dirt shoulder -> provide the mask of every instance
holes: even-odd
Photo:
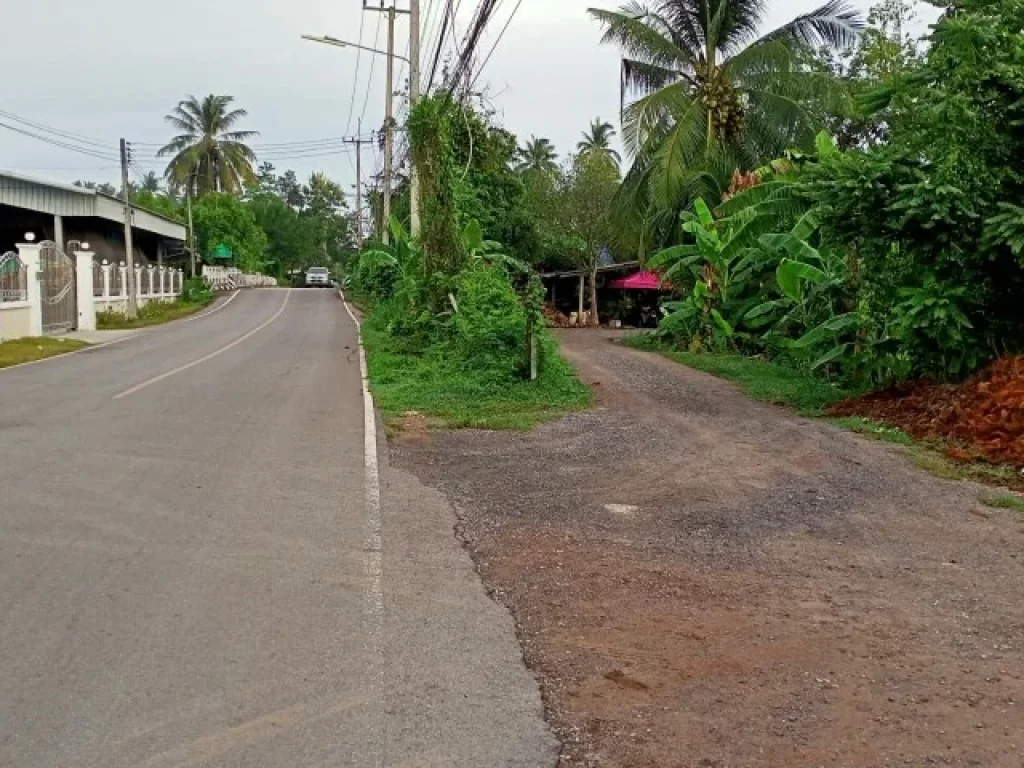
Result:
[[[392,443],[392,461],[445,492],[458,508],[462,535],[491,594],[513,612],[527,661],[541,683],[550,720],[564,742],[562,766],[666,767],[943,765],[1020,767],[1024,750],[1024,515],[978,505],[984,488],[938,480],[913,467],[893,448],[748,400],[730,385],[653,355],[609,343],[607,332],[563,331],[564,352],[598,393],[598,407],[521,434],[473,431],[411,434]]]

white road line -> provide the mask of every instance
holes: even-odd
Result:
[[[372,685],[377,689],[377,704],[382,704],[383,688],[383,648],[384,614],[382,578],[382,528],[379,469],[374,401],[369,388],[368,369],[359,320],[352,311],[343,293],[338,290],[345,308],[355,325],[357,332],[364,412],[365,506],[366,522],[365,541],[364,545],[366,554],[364,566],[367,584],[364,596],[367,624],[367,645],[370,655]],[[375,723],[371,738],[372,766],[381,765],[383,751],[382,723]]]
[[[267,327],[279,318],[286,308],[291,293],[290,289],[286,294],[285,299],[280,308],[271,318],[249,332],[221,348],[205,356],[141,383],[114,396],[113,400],[119,400],[136,393],[152,385],[204,363],[226,352],[242,343]]]
[[[177,321],[173,321],[164,326],[154,326],[137,329],[131,329],[127,335],[113,340],[96,344],[91,344],[76,350],[42,359],[13,365],[0,368],[0,373],[14,369],[54,362],[86,352],[98,350],[118,344],[165,327],[174,327],[178,325],[210,316],[224,309],[241,293],[236,291],[227,301],[211,310],[200,314],[187,317]]]
[[[235,291],[228,299],[228,300],[216,307],[208,311],[184,319],[182,322],[189,322],[208,317],[221,311],[234,301],[241,292],[242,291]]]

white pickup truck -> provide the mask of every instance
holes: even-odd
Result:
[[[318,287],[322,288],[331,286],[330,274],[328,269],[321,267],[312,267],[307,270],[305,278],[305,283],[306,287]]]

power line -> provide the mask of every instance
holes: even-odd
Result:
[[[484,70],[511,24],[522,4],[523,0],[518,0],[509,17],[494,43],[492,47],[470,83],[468,89],[471,90]]]
[[[441,57],[443,53],[445,38],[450,24],[454,34],[454,25],[455,21],[453,0],[447,0],[445,13],[443,19],[437,46],[434,53],[432,66],[425,90],[429,92],[434,82]]]
[[[350,129],[353,116],[361,60],[362,48],[357,48],[357,54],[356,65],[353,77],[349,109],[344,133],[348,134]],[[358,40],[359,45],[363,46],[363,38],[365,17],[365,13],[360,13],[360,26]]]
[[[97,140],[58,129],[53,128],[44,124],[33,121],[10,112],[0,110],[0,116],[7,118],[21,124],[64,138],[79,144],[89,145],[104,150],[113,150],[112,143],[104,143]]]
[[[377,56],[375,55],[371,57],[371,63],[363,107],[360,119],[360,124],[365,118],[371,89],[373,82],[373,78]],[[373,48],[379,48],[379,42],[380,32],[384,14],[379,14],[377,21],[377,25],[374,38]]]
[[[96,158],[111,161],[118,159],[116,155],[106,153],[61,141],[4,123],[0,122],[0,128],[4,128],[13,132],[33,138],[45,143]]]

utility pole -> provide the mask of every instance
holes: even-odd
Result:
[[[191,199],[191,183],[186,189],[187,218],[188,220],[188,237],[190,257],[191,278],[196,278],[196,259],[194,234]]]
[[[361,248],[363,241],[362,189],[361,157],[362,145],[371,142],[367,140],[363,140],[361,133],[361,119],[358,124],[358,128],[359,134],[354,139],[344,138],[344,143],[355,145],[357,150],[356,159],[356,234],[357,246]]]
[[[414,109],[420,98],[420,0],[410,0],[410,109]],[[411,233],[413,237],[418,237],[420,233],[420,181],[414,160],[411,164],[410,180],[411,192],[410,208],[411,214]]]
[[[388,11],[387,75],[386,80],[385,119],[384,180],[383,212],[382,216],[384,224],[380,233],[382,241],[385,245],[389,244],[390,238],[391,205],[393,168],[393,132],[392,127],[393,117],[394,83],[395,26],[396,12],[395,7],[391,6]]]
[[[130,160],[130,146],[123,137],[120,141],[120,155],[122,175],[122,188],[124,204],[124,233],[128,282],[128,295],[126,316],[130,319],[136,319],[138,314],[137,288],[134,264],[134,258],[132,232],[133,214],[131,206],[128,176],[128,171]]]
[[[398,9],[393,3],[386,8],[382,0],[379,8],[369,7],[364,0],[364,10],[388,14],[388,28],[386,100],[384,166],[383,222],[380,234],[384,243],[388,244],[390,237],[390,216],[393,181],[393,126],[395,38],[395,22],[397,14],[408,14],[418,28],[419,6],[416,0],[412,4],[412,9],[408,11]],[[414,103],[412,94],[419,92],[418,79],[419,75],[418,54],[413,53],[413,44],[410,38],[410,104]],[[413,235],[419,232],[419,206],[417,193],[418,180],[413,169],[413,185],[411,195],[411,219]],[[418,35],[415,50],[419,50]]]

